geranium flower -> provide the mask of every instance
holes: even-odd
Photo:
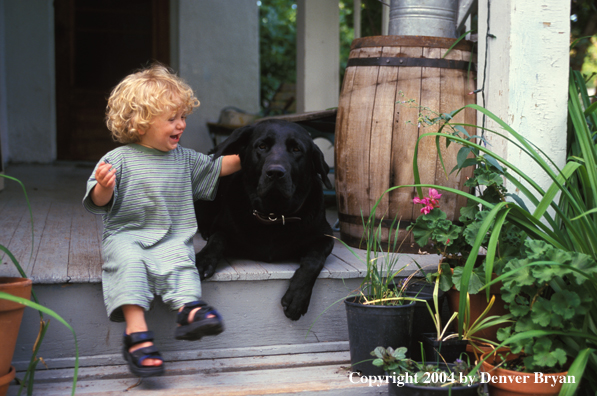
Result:
[[[439,200],[442,194],[438,193],[437,189],[429,189],[429,197],[421,198],[417,197],[413,198],[413,204],[421,204],[425,206],[419,211],[424,214],[428,214],[432,210],[435,208],[439,208]]]

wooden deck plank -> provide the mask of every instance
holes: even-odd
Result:
[[[16,197],[8,197],[1,213],[0,214],[2,221],[0,228],[0,244],[8,248],[9,248],[17,230],[22,222],[29,224],[28,217],[25,216],[28,212],[25,205],[19,201]],[[3,276],[19,276],[18,272],[12,263],[10,258],[2,252],[0,252],[0,263],[3,263],[0,267],[0,273]]]
[[[96,283],[101,282],[102,270],[103,261],[101,255],[101,248],[103,228],[103,221],[101,216],[95,216],[95,228],[90,221],[89,226],[95,229],[95,233],[97,237],[97,243],[99,247],[99,257],[90,263],[89,272],[89,282]]]
[[[283,261],[285,262],[273,263],[260,263],[261,266],[268,271],[269,275],[269,279],[289,279],[293,276],[295,271],[299,268],[299,264],[295,262]]]
[[[70,232],[72,219],[73,203],[68,201],[56,201],[52,202],[48,215],[45,228],[41,236],[40,245],[31,274],[34,282],[53,283],[64,283],[68,278],[68,265],[71,236]]]
[[[30,200],[32,208],[33,222],[33,249],[32,246],[32,232],[29,212],[25,203],[21,204],[25,208],[25,212],[21,221],[16,229],[13,237],[8,247],[23,269],[25,273],[29,276],[34,265],[34,261],[41,243],[41,236],[45,227],[48,213],[51,203],[49,200],[36,197]],[[15,272],[14,276],[18,276],[16,270],[13,266]]]
[[[101,247],[97,231],[95,215],[91,214],[81,205],[75,205],[72,210],[72,219],[70,233],[70,238],[67,275],[70,279],[77,279],[78,282],[90,282],[91,278],[91,269],[97,270],[98,264],[101,269]],[[97,274],[94,273],[94,279]]]
[[[230,264],[230,262],[226,260],[222,260],[218,265],[215,273],[213,277],[208,280],[211,281],[235,281],[240,279],[240,275],[236,271]]]
[[[239,277],[238,280],[244,281],[263,280],[268,280],[270,275],[268,271],[257,262],[252,260],[244,259],[235,259],[230,261],[230,264],[234,270],[238,273]]]

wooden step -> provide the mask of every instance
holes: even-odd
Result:
[[[166,361],[166,372],[164,376],[140,380],[130,375],[126,366],[118,365],[82,368],[79,373],[76,395],[100,395],[104,396],[120,394],[165,396],[204,395],[312,395],[328,396],[387,395],[387,385],[362,383],[357,375],[350,376],[350,358],[348,352],[314,352],[295,354],[269,355],[259,355],[257,350],[252,350],[253,356],[185,361]],[[37,371],[33,395],[63,396],[71,393],[73,372],[71,368]],[[15,383],[9,389],[8,396],[16,395],[18,387]],[[18,378],[23,373],[17,373]]]

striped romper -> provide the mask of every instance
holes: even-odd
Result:
[[[104,301],[110,320],[118,322],[124,321],[121,305],[134,304],[148,310],[155,294],[161,296],[162,300],[174,310],[201,297],[200,277],[196,268],[193,241],[197,226],[193,204],[194,200],[214,200],[223,161],[179,146],[168,153],[135,144],[129,144],[110,151],[100,161],[112,164],[116,171],[116,184],[112,201],[104,207],[95,206],[89,195],[91,190],[97,183],[94,170],[87,184],[87,189],[83,204],[90,213],[103,215],[102,257],[104,262],[102,276]]]

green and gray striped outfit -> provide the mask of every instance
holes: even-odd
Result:
[[[96,184],[95,169],[87,183],[87,189],[83,204],[90,213],[103,215],[102,257],[104,261],[102,277],[104,301],[111,321],[124,321],[121,306],[125,304],[139,305],[147,311],[155,295],[159,295],[172,309],[179,309],[183,304],[201,299],[201,282],[195,263],[193,240],[197,227],[193,204],[194,200],[213,200],[217,189],[222,161],[179,146],[175,150],[164,152],[135,144],[129,144],[109,152],[100,161],[111,163],[116,170],[116,183],[113,200],[105,207],[98,207],[90,200],[89,193]]]

